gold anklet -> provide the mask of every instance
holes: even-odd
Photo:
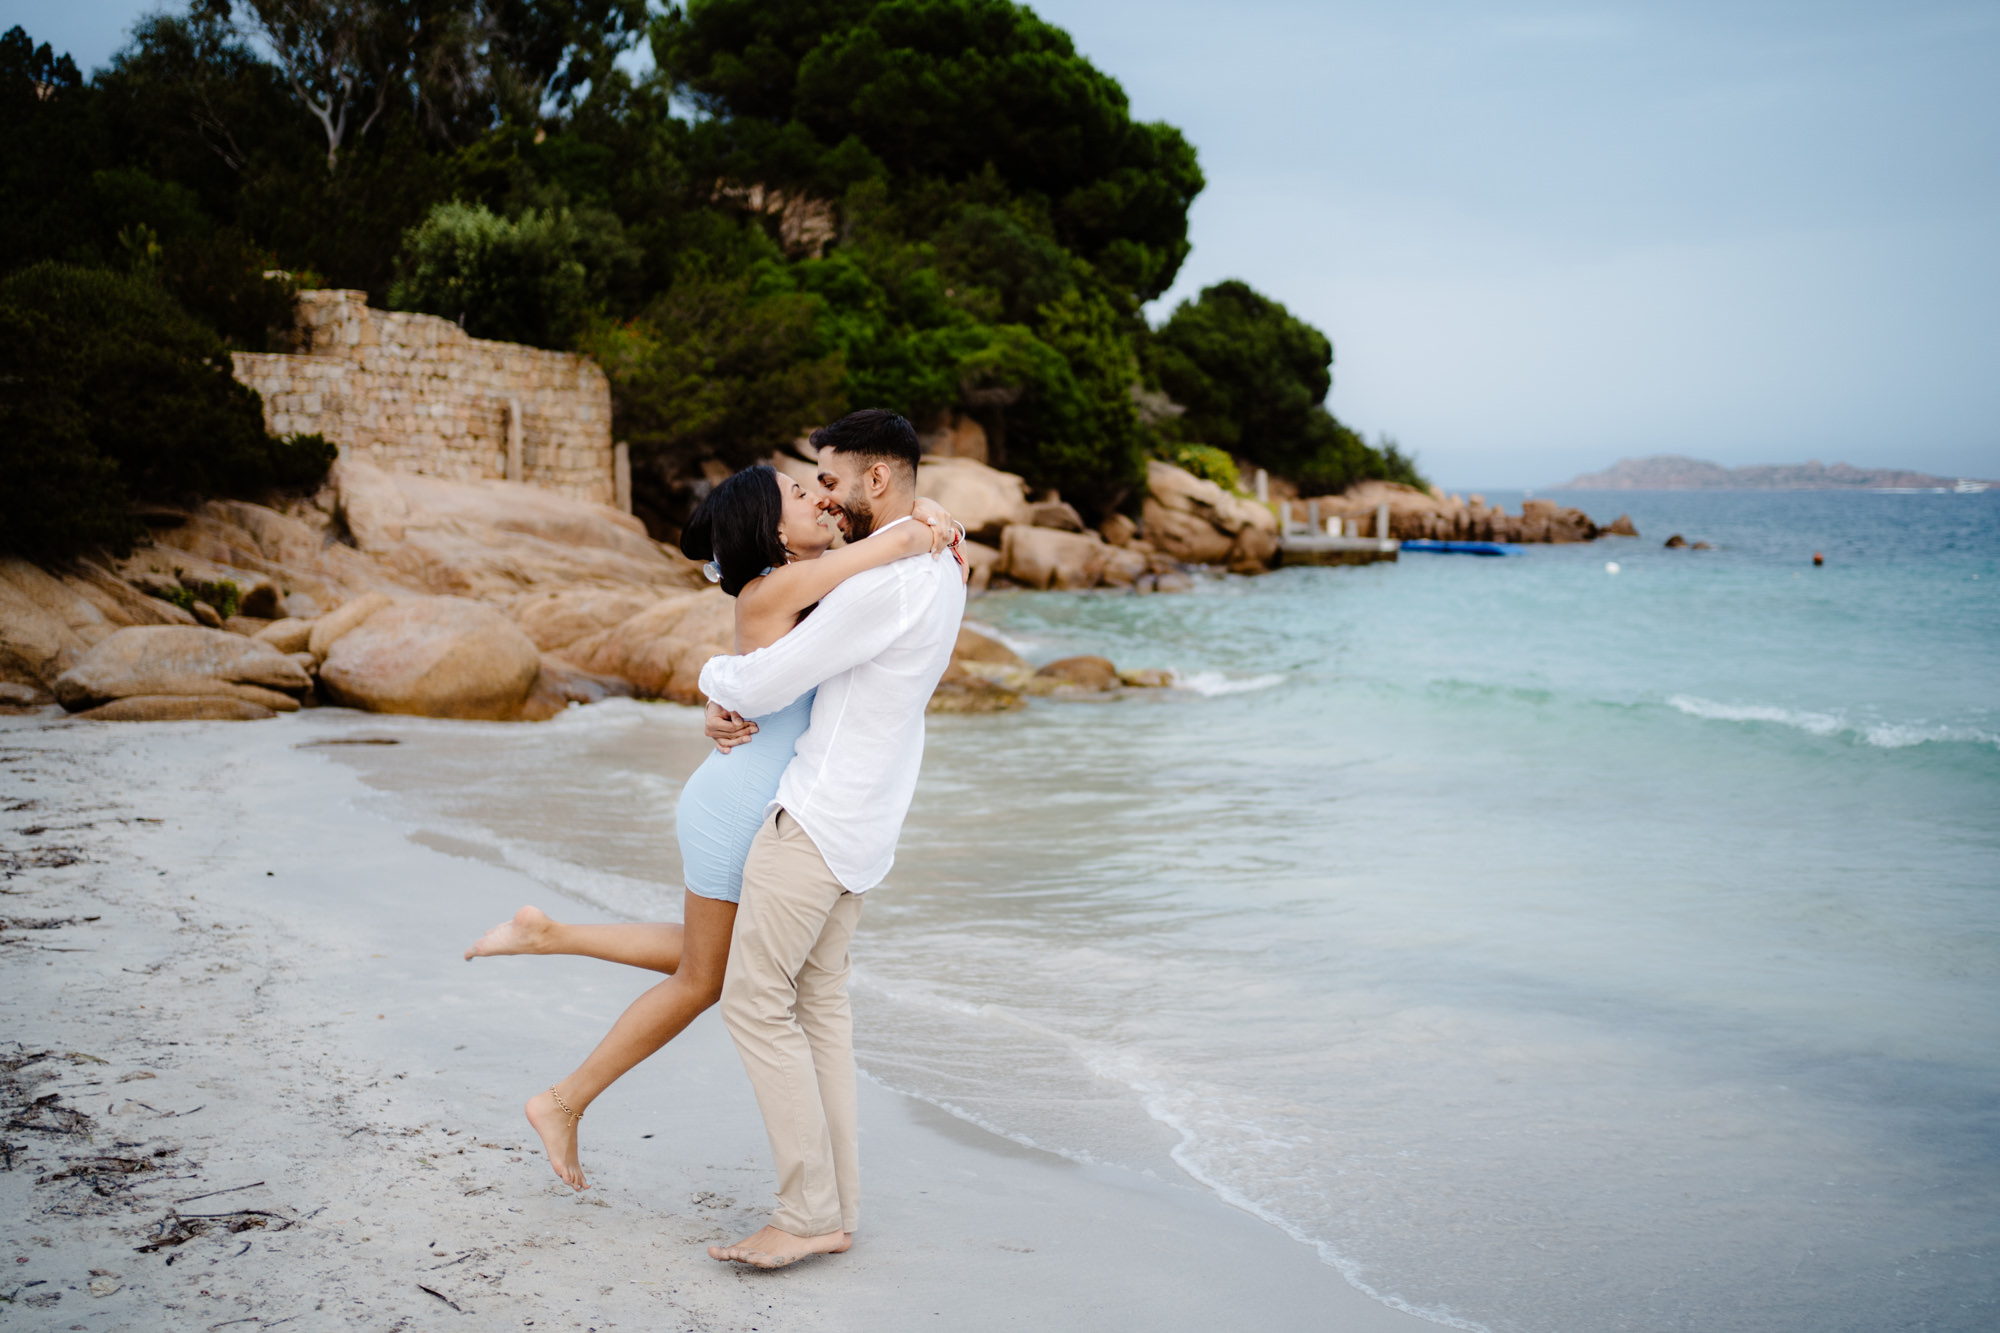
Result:
[[[567,1116],[572,1128],[581,1120],[582,1112],[572,1111],[557,1091],[555,1085],[550,1085],[549,1094],[561,1112]]]

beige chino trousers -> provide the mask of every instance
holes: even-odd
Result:
[[[843,889],[810,838],[789,814],[780,809],[759,831],[746,860],[721,1002],[724,1021],[734,1039],[764,1118],[777,1170],[779,1207],[771,1224],[794,1235],[809,1236],[856,1230],[858,1223],[858,1162],[856,1080],[849,999],[849,945],[861,913],[862,897]]]

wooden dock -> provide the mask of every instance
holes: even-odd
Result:
[[[1401,542],[1386,535],[1389,530],[1388,505],[1379,506],[1372,525],[1375,535],[1360,536],[1358,530],[1363,520],[1320,519],[1318,501],[1308,503],[1303,521],[1295,516],[1293,502],[1286,501],[1279,504],[1280,531],[1279,556],[1281,565],[1356,565],[1387,561],[1398,561]]]

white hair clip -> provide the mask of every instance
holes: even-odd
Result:
[[[712,559],[701,565],[702,572],[709,582],[719,584],[723,578],[723,574],[719,564]]]

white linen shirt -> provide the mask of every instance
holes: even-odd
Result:
[[[818,685],[809,723],[765,816],[781,807],[799,823],[844,888],[862,894],[888,874],[916,783],[924,746],[926,706],[952,655],[965,604],[965,589],[956,560],[918,555],[858,574],[835,587],[806,619],[774,644],[746,655],[713,657],[700,672],[699,685],[709,699],[748,718],[775,712]]]

